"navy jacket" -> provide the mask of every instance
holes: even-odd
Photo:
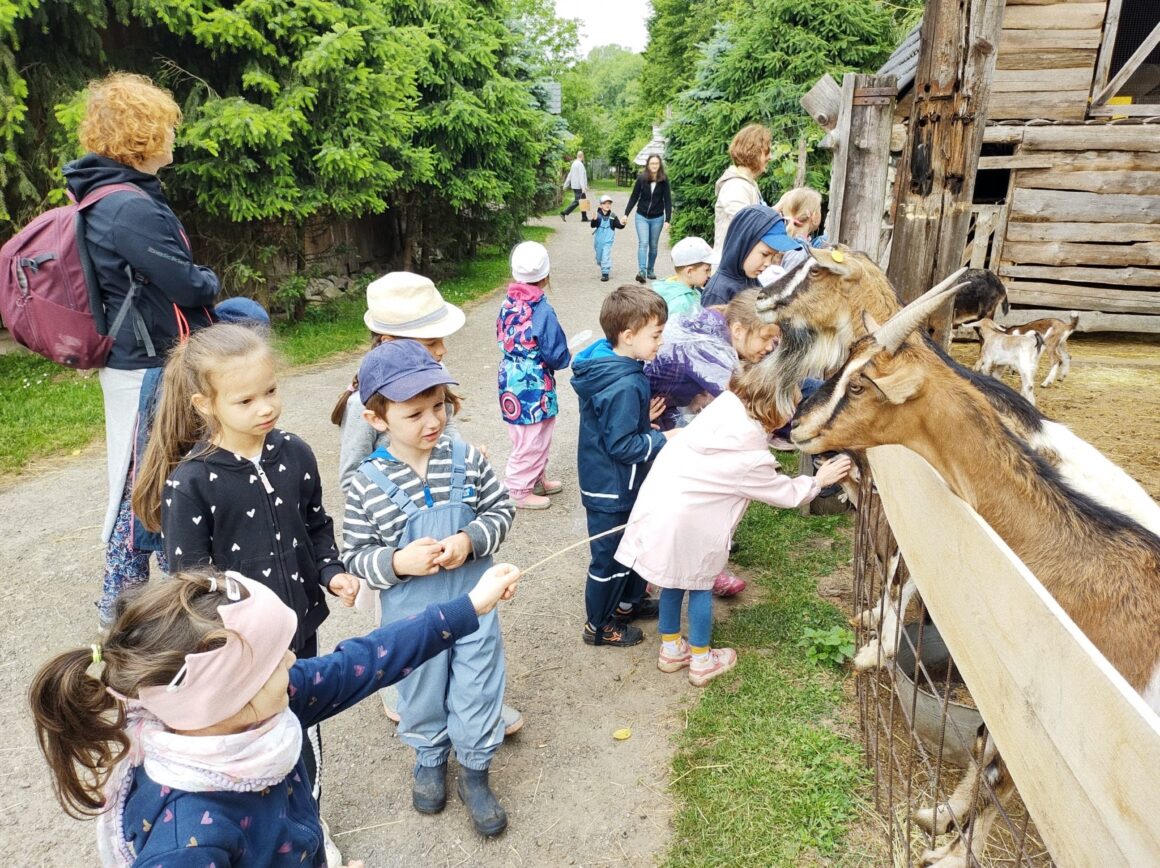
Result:
[[[656,182],[655,191],[646,173],[642,173],[637,179],[625,209],[625,217],[629,216],[634,208],[639,204],[638,213],[644,217],[653,218],[664,215],[665,222],[671,222],[672,204],[670,186],[667,178]]]
[[[329,614],[324,586],[343,569],[335,542],[333,522],[322,506],[322,489],[316,460],[308,445],[292,434],[274,428],[266,437],[261,459],[262,475],[248,458],[199,443],[168,478],[161,507],[161,521],[166,553],[173,570],[211,564],[221,570],[235,570],[271,588],[298,616],[298,626],[291,650],[301,652]]]
[[[651,428],[649,416],[650,389],[640,361],[615,354],[607,340],[602,339],[574,357],[571,384],[580,397],[580,417],[577,466],[583,506],[588,510],[605,513],[629,512],[652,462],[666,441],[664,434]]]
[[[132,183],[148,195],[142,196],[129,192],[111,194],[85,211],[86,239],[110,324],[115,317],[129,289],[128,267],[147,282],[137,293],[134,305],[157,353],[150,357],[145,340],[137,333],[134,316],[127,317],[116,337],[106,365],[111,368],[128,370],[162,367],[167,353],[183,330],[182,317],[191,331],[213,323],[212,306],[220,287],[217,276],[207,267],[195,264],[184,229],[167,202],[157,176],[144,173],[109,158],[89,154],[64,167],[67,186],[78,200],[94,189],[116,183]]]
[[[762,205],[752,205],[742,209],[736,214],[727,231],[718,268],[702,291],[701,303],[704,307],[727,304],[736,294],[746,289],[758,286],[757,280],[746,275],[743,269],[743,263],[753,248],[781,217],[773,208]]]
[[[136,768],[123,813],[123,827],[138,856],[133,865],[172,868],[214,865],[220,868],[247,866],[327,866],[318,807],[313,797],[302,759],[284,781],[261,792],[189,792],[162,787],[148,777],[143,766]],[[386,625],[364,636],[343,640],[330,655],[296,661],[290,671],[289,706],[305,729],[347,709],[387,684],[393,683],[478,628],[478,620],[467,594],[446,603],[429,605],[423,614]]]

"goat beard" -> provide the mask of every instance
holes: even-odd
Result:
[[[761,362],[763,376],[772,378],[776,394],[777,412],[784,418],[791,418],[795,412],[798,399],[798,389],[804,380],[811,377],[824,379],[831,371],[841,365],[847,354],[846,349],[837,338],[829,338],[809,326],[781,322],[781,339],[774,351]]]

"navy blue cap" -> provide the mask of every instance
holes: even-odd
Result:
[[[268,313],[262,305],[250,298],[241,296],[223,300],[215,306],[214,313],[220,322],[243,324],[270,325],[270,318]]]
[[[803,244],[798,240],[789,236],[786,231],[786,222],[783,218],[774,223],[774,224],[760,240],[772,248],[783,253],[801,248]]]
[[[436,385],[459,385],[457,381],[433,358],[425,347],[414,340],[399,339],[384,342],[370,351],[363,359],[358,373],[360,398],[364,406],[376,392],[395,402],[406,401]]]

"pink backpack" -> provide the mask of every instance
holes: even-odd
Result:
[[[114,192],[130,192],[143,196],[148,195],[132,184],[112,184],[96,189],[80,201],[48,210],[36,218],[0,248],[0,316],[15,342],[57,363],[84,370],[104,366],[115,338],[130,310],[140,282],[131,276],[129,291],[110,328],[84,235],[84,210]]]

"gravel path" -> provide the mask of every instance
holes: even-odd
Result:
[[[684,679],[657,672],[655,623],[645,624],[647,641],[633,649],[590,648],[581,642],[587,546],[581,546],[527,577],[516,600],[502,609],[508,657],[508,702],[525,712],[526,726],[499,751],[491,777],[511,819],[509,830],[495,841],[480,840],[454,794],[442,816],[424,818],[410,808],[411,751],[398,741],[377,700],[369,701],[326,724],[323,813],[346,857],[366,859],[367,865],[590,865],[655,863],[667,844],[672,806],[665,791],[671,747],[684,707],[697,695]],[[8,589],[0,603],[0,673],[8,687],[0,704],[0,726],[11,736],[1,748],[4,786],[0,788],[0,864],[77,866],[95,863],[93,825],[67,819],[54,801],[25,706],[24,693],[36,666],[53,652],[94,641],[102,555],[97,540],[105,496],[103,449],[93,448],[80,458],[5,487],[0,494],[0,558]],[[635,232],[617,232],[612,282],[600,283],[589,231],[574,212],[566,223],[550,217],[553,288],[548,294],[569,336],[590,328],[599,337],[598,310],[604,292],[635,275]],[[471,441],[487,445],[501,473],[510,447],[496,405],[494,320],[500,294],[495,293],[469,306],[467,326],[449,341],[448,366],[460,377],[466,401],[459,425]],[[560,376],[561,413],[553,446],[552,473],[567,486],[546,512],[521,513],[499,557],[525,566],[585,535],[574,470],[578,406],[565,371]],[[303,436],[314,448],[328,484],[327,506],[337,518],[342,514],[336,479],[338,432],[328,421],[329,410],[358,363],[354,356],[284,377],[284,427]],[[372,627],[369,617],[336,606],[322,630],[323,647]],[[630,726],[631,739],[614,742],[611,733]],[[657,265],[660,273],[670,272],[666,246]],[[621,214],[627,194],[616,195],[615,209]]]

